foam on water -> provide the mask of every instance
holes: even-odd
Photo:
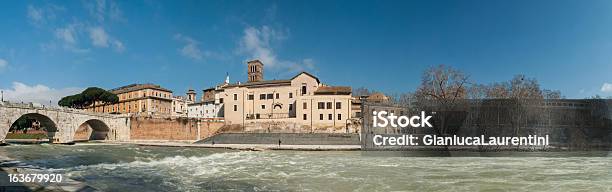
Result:
[[[214,189],[223,190],[254,191],[432,191],[494,191],[498,190],[521,191],[569,191],[584,190],[601,191],[612,190],[612,157],[574,157],[556,158],[534,157],[391,157],[362,157],[359,152],[309,152],[287,151],[265,151],[261,152],[217,150],[127,146],[29,146],[15,151],[5,147],[5,152],[15,156],[24,165],[35,164],[39,168],[54,172],[62,173],[71,178],[83,181],[99,189],[108,191],[198,191]],[[59,156],[66,156],[59,160],[47,160],[47,158]],[[59,162],[66,162],[65,166],[55,166]],[[40,152],[54,150],[54,154]],[[32,153],[25,152],[24,149],[32,150]]]

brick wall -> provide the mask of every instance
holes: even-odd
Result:
[[[147,117],[137,117],[131,117],[130,138],[132,140],[198,140],[198,121],[200,124],[200,139],[207,138],[213,134],[225,124],[222,122],[213,122],[191,118],[173,118],[167,117],[163,118]]]

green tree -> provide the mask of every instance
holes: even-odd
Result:
[[[116,95],[101,88],[95,87],[89,87],[82,92],[78,94],[67,96],[58,101],[58,105],[66,107],[77,108],[84,108],[89,106],[96,107],[96,103],[109,104],[117,103],[119,99]]]

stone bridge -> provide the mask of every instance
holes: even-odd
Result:
[[[88,112],[81,110],[66,108],[38,106],[31,104],[17,104],[5,102],[0,102],[0,144],[4,141],[11,127],[16,126],[15,122],[22,117],[36,120],[40,122],[41,126],[45,128],[50,141],[54,143],[68,143],[80,140],[112,140],[125,141],[129,140],[130,130],[130,118],[126,115],[117,115],[94,113]]]

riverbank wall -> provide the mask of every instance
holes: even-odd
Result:
[[[360,145],[359,134],[333,133],[221,133],[202,140],[195,143],[210,144],[278,144],[287,145]]]
[[[224,122],[211,120],[196,118],[172,117],[160,117],[138,116],[131,117],[130,134],[130,140],[166,140],[170,141],[183,140],[188,140],[197,141],[214,135],[220,128],[224,126]]]

